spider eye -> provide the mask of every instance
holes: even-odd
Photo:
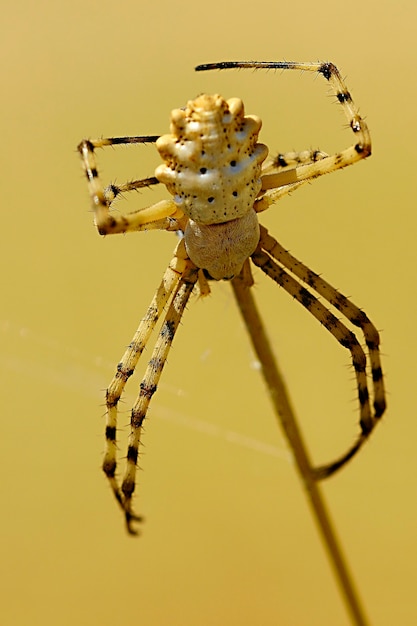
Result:
[[[214,197],[209,197],[208,200],[209,203],[213,203],[215,199]]]

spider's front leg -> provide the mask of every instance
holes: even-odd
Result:
[[[273,158],[268,160],[263,164],[262,171],[262,187],[264,187],[264,179],[270,181],[272,176],[274,176],[274,182],[279,186],[261,192],[255,201],[254,208],[257,213],[263,212],[282,198],[309,182],[309,178],[298,180],[296,179],[294,173],[300,166],[312,164],[326,159],[330,156],[323,151],[317,150],[306,150],[299,152],[293,152],[279,153]]]
[[[158,178],[152,177],[130,182],[120,185],[111,184],[104,188],[99,175],[95,153],[96,149],[108,146],[143,143],[155,143],[159,136],[138,136],[134,137],[105,138],[93,140],[86,139],[79,144],[78,149],[81,156],[83,168],[88,182],[88,186],[96,227],[101,235],[113,234],[152,229],[177,230],[182,228],[181,220],[183,214],[172,200],[164,200],[139,210],[124,215],[120,213],[110,211],[111,205],[115,198],[120,194],[159,184]]]
[[[268,159],[264,164],[262,170],[262,174],[269,174],[281,172],[292,169],[303,164],[307,164],[314,163],[328,157],[328,154],[318,149],[313,150],[304,150],[299,152],[293,151],[281,153],[277,153],[274,157]]]
[[[150,401],[155,391],[170,348],[188,300],[199,277],[198,270],[188,257],[183,240],[178,244],[175,254],[151,303],[148,310],[117,368],[116,373],[106,393],[107,416],[106,433],[106,450],[103,465],[103,469],[110,483],[116,499],[125,513],[127,527],[129,534],[137,534],[131,523],[142,519],[131,511],[132,494],[135,488],[135,479],[142,424],[145,418]],[[140,387],[140,391],[131,413],[131,430],[128,447],[126,472],[121,487],[116,477],[116,464],[117,446],[116,441],[117,419],[117,406],[128,379],[133,373],[138,361],[165,306],[172,296],[172,299],[163,323],[153,352]]]
[[[353,164],[371,155],[371,140],[369,130],[366,123],[359,113],[345,82],[338,69],[333,63],[327,62],[312,63],[308,62],[293,62],[279,61],[275,62],[263,61],[228,61],[222,62],[203,64],[196,67],[195,71],[220,70],[244,68],[306,71],[316,73],[325,78],[336,97],[337,103],[341,106],[355,137],[355,144],[333,155],[317,152],[324,157],[317,159],[309,159],[283,171],[262,174],[262,191],[273,190],[288,185],[290,190],[297,188],[302,181],[310,180]]]

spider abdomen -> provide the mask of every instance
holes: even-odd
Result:
[[[231,279],[239,274],[245,261],[255,250],[258,244],[260,236],[259,220],[253,208],[242,217],[219,224],[205,225],[192,220],[188,221],[184,234],[187,253],[192,261],[198,267],[206,270],[214,280]]]
[[[171,134],[160,137],[156,143],[159,153],[165,162],[156,169],[155,175],[174,197],[175,202],[187,217],[201,224],[219,224],[242,217],[252,209],[256,198],[261,188],[261,166],[269,151],[266,146],[257,142],[262,120],[255,116],[245,116],[243,102],[237,98],[226,100],[217,94],[213,96],[204,94],[189,102],[185,109],[175,109],[171,115]]]

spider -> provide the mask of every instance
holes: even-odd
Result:
[[[384,385],[380,359],[378,332],[365,313],[322,278],[284,249],[258,221],[258,215],[279,199],[315,178],[355,163],[371,155],[370,134],[336,66],[331,63],[250,62],[223,62],[196,66],[197,71],[238,68],[254,68],[309,71],[324,77],[342,108],[356,140],[353,145],[333,155],[317,150],[283,153],[272,159],[267,158],[268,148],[257,141],[262,121],[254,115],[245,115],[243,102],[237,98],[226,100],[220,95],[200,95],[183,108],[172,110],[170,133],[162,136],[113,137],[82,141],[78,147],[86,177],[97,229],[101,235],[156,229],[178,232],[181,236],[155,295],[131,342],[124,353],[106,393],[106,445],[103,467],[115,497],[123,511],[128,532],[137,535],[135,524],[143,519],[132,511],[132,503],[142,426],[188,300],[197,288],[202,296],[210,293],[209,280],[236,280],[239,276],[249,286],[252,282],[249,259],[311,313],[351,355],[358,393],[360,433],[351,447],[333,462],[314,469],[314,476],[317,480],[330,476],[356,454],[386,409]],[[154,142],[163,162],[156,168],[155,176],[104,188],[98,174],[95,151],[101,147]],[[166,307],[166,313],[132,411],[125,473],[122,483],[116,477],[116,439],[118,403],[157,322]],[[127,214],[111,211],[112,203],[119,194],[162,183],[173,197]],[[352,331],[322,303],[319,297],[337,310],[352,325],[360,328],[365,339],[367,355]],[[368,390],[367,367],[372,374],[372,403]]]

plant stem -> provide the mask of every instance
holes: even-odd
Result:
[[[261,318],[250,289],[253,282],[250,272],[249,262],[238,277],[232,280],[232,287],[254,349],[261,366],[264,379],[278,419],[293,452],[294,457],[312,512],[328,554],[337,581],[348,610],[355,626],[364,626],[368,624],[350,573],[316,479],[315,479],[312,465],[296,420],[282,375],[279,369]]]

